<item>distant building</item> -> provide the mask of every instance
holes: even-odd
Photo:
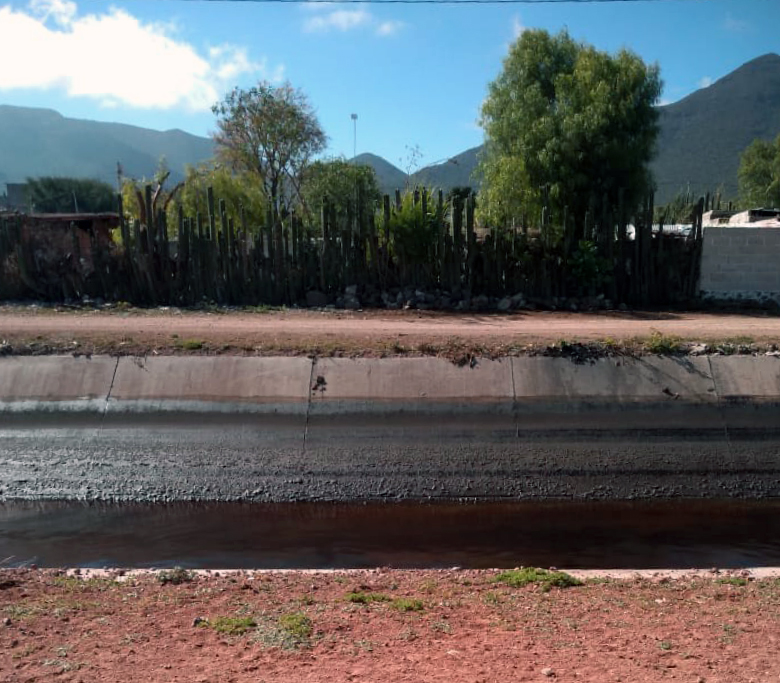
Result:
[[[27,193],[27,183],[6,183],[4,195],[0,195],[0,208],[9,211],[27,211],[29,208],[29,201]]]
[[[702,221],[703,227],[732,227],[775,228],[780,227],[780,209],[773,209],[759,208],[740,212],[718,210],[714,210],[703,214]]]

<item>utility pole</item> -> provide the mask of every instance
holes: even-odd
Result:
[[[351,118],[353,122],[353,161],[356,156],[356,128],[358,115],[356,113],[352,113]]]

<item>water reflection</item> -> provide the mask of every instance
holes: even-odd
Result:
[[[527,565],[579,568],[730,567],[780,565],[780,502],[667,501],[661,502],[418,504],[124,504],[120,505],[53,502],[0,503],[0,560],[13,555],[7,563],[35,562],[42,566],[87,566],[239,568],[422,567],[509,567]]]

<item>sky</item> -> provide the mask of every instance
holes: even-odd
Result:
[[[508,47],[525,29],[567,30],[576,39],[611,52],[627,47],[650,63],[659,63],[664,84],[662,103],[671,103],[714,81],[755,57],[780,50],[780,0],[641,0],[637,2],[580,3],[561,2],[490,5],[454,5],[215,2],[203,0],[21,0],[0,0],[0,104],[52,108],[69,117],[127,123],[162,130],[177,128],[202,136],[216,129],[211,107],[234,87],[248,88],[264,79],[276,84],[288,81],[307,95],[329,139],[326,155],[352,157],[354,151],[376,153],[404,170],[439,162],[483,142],[478,113],[489,83],[499,75]]]

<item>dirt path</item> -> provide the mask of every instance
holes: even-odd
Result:
[[[357,573],[200,576],[176,585],[163,585],[156,576],[126,578],[123,582],[97,578],[85,580],[50,571],[0,570],[0,679],[9,683],[46,681],[101,682],[107,681],[275,683],[364,681],[373,683],[569,681],[645,683],[666,680],[731,683],[777,681],[780,671],[777,645],[780,638],[780,584],[776,579],[748,580],[738,577],[608,581],[546,591],[537,583],[518,588],[497,580],[497,571],[370,571]]]
[[[688,340],[705,342],[735,339],[749,344],[780,341],[780,317],[761,314],[730,315],[701,313],[617,312],[591,313],[527,312],[508,314],[452,314],[412,311],[328,312],[292,311],[209,313],[134,309],[130,311],[60,311],[3,306],[0,310],[0,341],[44,347],[53,352],[78,349],[85,352],[167,353],[200,351],[230,353],[327,353],[400,354],[418,350],[425,353],[427,346],[442,347],[477,346],[489,352],[511,352],[531,344],[548,344],[560,341],[628,340],[646,338],[655,333]]]

